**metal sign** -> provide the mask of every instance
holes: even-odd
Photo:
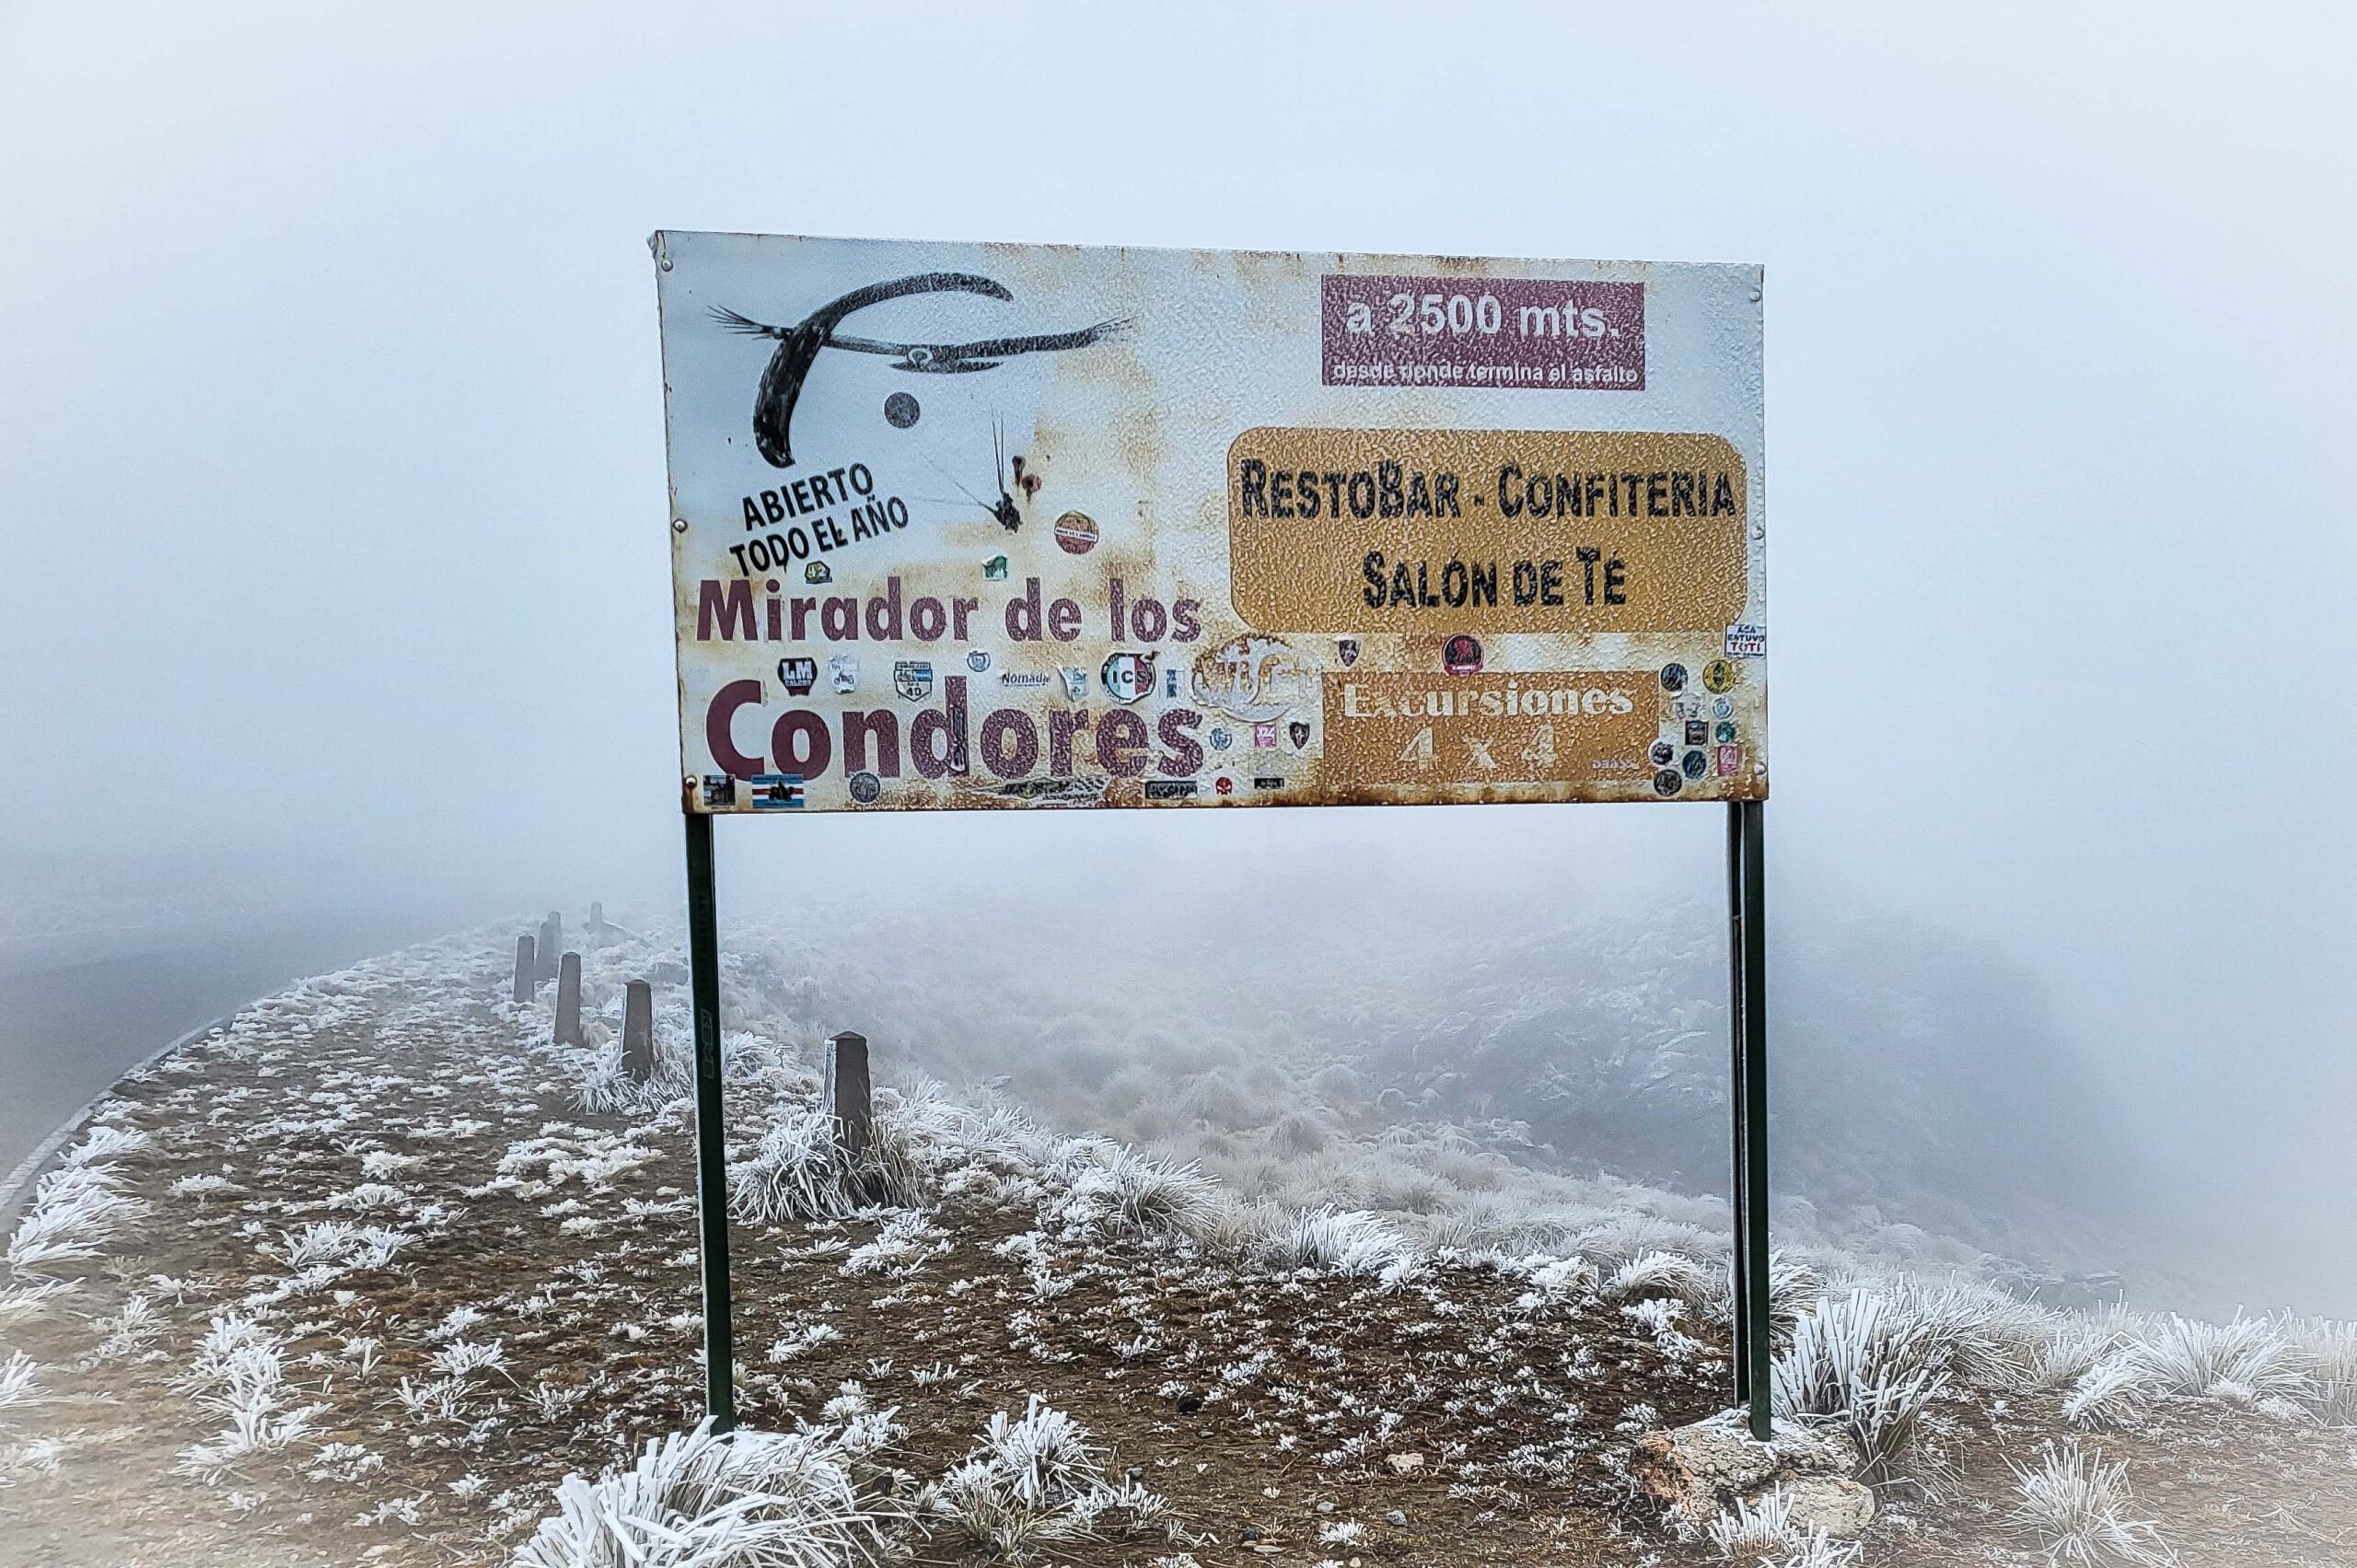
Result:
[[[864,241],[669,232],[656,235],[666,389],[683,784],[691,813],[990,807],[1765,798],[1767,786],[1760,274],[1756,267]]]
[[[714,816],[760,811],[1680,798],[1727,801],[1735,1392],[1756,1438],[1771,1436],[1764,854],[1766,632],[1759,272],[1743,267],[898,243],[663,232],[656,235],[666,384],[693,1026],[707,1414],[719,1431],[735,1423]]]

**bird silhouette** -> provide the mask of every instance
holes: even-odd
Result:
[[[988,370],[1016,355],[1084,348],[1109,339],[1128,323],[1117,318],[1069,331],[993,337],[964,343],[909,343],[842,334],[838,330],[847,316],[871,306],[916,294],[962,292],[1012,303],[1013,293],[996,281],[975,273],[938,271],[863,286],[834,299],[795,324],[786,327],[763,323],[727,308],[710,307],[710,315],[729,331],[775,340],[779,344],[762,373],[756,396],[753,424],[757,448],[772,468],[791,467],[791,420],[803,388],[821,349],[834,348],[893,357],[893,367],[912,373],[959,374]]]

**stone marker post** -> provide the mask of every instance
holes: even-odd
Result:
[[[581,955],[569,951],[562,954],[554,1030],[555,1043],[578,1046],[586,1043],[581,1019]]]
[[[863,1034],[843,1030],[827,1040],[822,1108],[832,1118],[839,1147],[854,1161],[864,1157],[872,1140],[872,1107],[867,1040]]]
[[[534,993],[538,973],[534,936],[527,932],[517,938],[515,971],[513,981],[512,1000],[519,1004],[530,1001]]]
[[[593,900],[590,906],[587,927],[592,935],[602,939],[606,925],[601,901]]]
[[[541,924],[538,940],[539,979],[557,978],[562,946],[563,922],[559,912],[550,911]]]
[[[631,979],[626,985],[622,1039],[622,1065],[625,1074],[635,1083],[645,1084],[653,1074],[652,1006],[651,983],[642,979]]]

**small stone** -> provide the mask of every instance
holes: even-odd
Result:
[[[1404,1527],[1408,1523],[1406,1516],[1401,1510],[1394,1509],[1387,1512],[1384,1516],[1386,1522],[1395,1527]]]
[[[1261,1494],[1266,1498],[1273,1499],[1278,1498],[1281,1494],[1280,1489],[1274,1486],[1263,1487]]]
[[[1424,1467],[1424,1459],[1421,1453],[1409,1452],[1387,1455],[1385,1462],[1395,1475],[1406,1476],[1420,1470]]]
[[[1316,1505],[1317,1512],[1323,1514],[1329,1514],[1334,1511],[1335,1505],[1330,1500],[1321,1500]]]

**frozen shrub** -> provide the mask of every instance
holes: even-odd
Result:
[[[1268,1237],[1261,1244],[1261,1257],[1270,1263],[1283,1269],[1307,1269],[1345,1275],[1376,1275],[1411,1257],[1407,1241],[1370,1214],[1321,1207],[1293,1216],[1290,1225]]]
[[[2116,1430],[2134,1423],[2149,1400],[2150,1375],[2139,1346],[2129,1346],[2106,1353],[2077,1377],[2064,1400],[2064,1414],[2075,1425]]]
[[[762,1137],[752,1158],[729,1166],[731,1208],[742,1217],[764,1220],[845,1218],[874,1207],[914,1207],[921,1197],[919,1171],[904,1127],[881,1112],[873,1120],[871,1145],[855,1160],[842,1148],[836,1121],[819,1106],[787,1113]]]
[[[1666,1297],[1698,1306],[1707,1302],[1724,1288],[1719,1273],[1689,1258],[1654,1249],[1641,1254],[1620,1266],[1602,1283],[1601,1294],[1609,1300],[1625,1301],[1652,1297]]]
[[[752,1568],[829,1568],[873,1560],[882,1542],[878,1507],[855,1481],[852,1456],[830,1428],[785,1435],[742,1431],[720,1438],[707,1425],[650,1443],[632,1468],[608,1469],[596,1482],[572,1474],[557,1489],[558,1514],[544,1520],[514,1558],[517,1568],[713,1568],[741,1563]]]
[[[994,1412],[977,1448],[918,1495],[923,1513],[953,1527],[972,1543],[1001,1556],[1020,1557],[1035,1544],[1138,1530],[1161,1516],[1164,1499],[1135,1482],[1109,1481],[1102,1454],[1083,1425],[1034,1394],[1020,1418]]]
[[[1890,1298],[1864,1289],[1822,1300],[1795,1324],[1789,1345],[1771,1364],[1772,1393],[1777,1412],[1790,1416],[1839,1416],[1866,1460],[1860,1478],[1875,1483],[1897,1479],[1915,1443],[1922,1417],[1933,1400],[1949,1391],[1942,1349],[1931,1326],[1895,1309]]]
[[[92,1126],[87,1137],[62,1156],[62,1162],[68,1167],[83,1167],[147,1148],[151,1142],[150,1136],[143,1132],[101,1122]]]
[[[1046,1215],[1076,1235],[1098,1235],[1111,1230],[1145,1234],[1192,1233],[1213,1214],[1216,1188],[1193,1164],[1181,1165],[1102,1140],[1075,1140],[1091,1156],[1067,1173],[1068,1187],[1049,1204]]]
[[[232,1315],[214,1318],[180,1384],[212,1412],[227,1419],[228,1425],[210,1440],[183,1449],[177,1469],[212,1481],[250,1454],[284,1448],[310,1434],[312,1419],[326,1407],[318,1403],[289,1409],[283,1404],[284,1376],[280,1342],[250,1319]]]
[[[2357,1426],[2357,1323],[2322,1321],[2298,1326],[2293,1330],[2298,1364],[2309,1382],[2305,1403],[2320,1422],[2332,1426]]]
[[[69,1294],[73,1287],[64,1281],[37,1279],[0,1289],[0,1327],[48,1316],[57,1297]]]
[[[1771,1249],[1770,1260],[1770,1283],[1771,1329],[1776,1331],[1789,1331],[1821,1295],[1825,1283],[1817,1269],[1782,1248]],[[1731,1294],[1726,1304],[1731,1307]]]
[[[2303,1397],[2313,1390],[2296,1364],[2292,1342],[2271,1322],[2240,1318],[2221,1326],[2172,1316],[2136,1347],[2136,1358],[2157,1393],[2217,1398],[2233,1392],[2247,1403],[2265,1397]]]
[[[4,1257],[12,1270],[28,1275],[45,1272],[59,1264],[96,1260],[125,1222],[145,1211],[145,1204],[117,1191],[118,1172],[110,1164],[67,1163],[43,1175],[36,1185],[32,1200],[7,1244]]]
[[[0,1412],[20,1410],[47,1401],[47,1397],[36,1379],[37,1365],[24,1353],[20,1351],[11,1353],[6,1362],[0,1362]]]
[[[288,1266],[298,1270],[321,1267],[333,1270],[387,1268],[401,1250],[416,1238],[408,1233],[382,1225],[358,1225],[343,1221],[311,1222],[296,1232],[283,1234],[277,1250]]]
[[[2070,1317],[2049,1326],[2043,1339],[2031,1348],[2021,1381],[2026,1388],[2040,1390],[2065,1388],[2078,1383],[2118,1347],[2119,1336],[2101,1322]]]
[[[1532,1288],[1516,1300],[1516,1309],[1527,1312],[1576,1299],[1597,1290],[1598,1277],[1594,1267],[1579,1257],[1552,1258],[1536,1254],[1520,1260],[1515,1266],[1525,1272]]]
[[[2105,1463],[2099,1451],[2082,1451],[2074,1441],[2048,1446],[2037,1468],[2014,1467],[2017,1493],[2008,1519],[2014,1531],[2029,1539],[2056,1568],[2116,1564],[2137,1568],[2160,1568],[2176,1561],[2174,1554],[2159,1540],[2154,1524],[2125,1516],[2131,1501],[2124,1462]]]

